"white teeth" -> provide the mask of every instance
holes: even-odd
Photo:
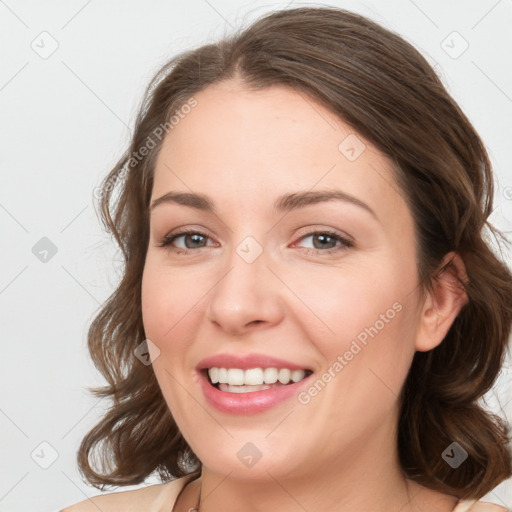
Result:
[[[264,382],[268,384],[273,384],[277,382],[278,378],[278,370],[275,368],[265,368],[264,372],[263,373]]]
[[[268,368],[253,368],[245,370],[234,368],[225,368],[211,367],[207,372],[213,385],[219,383],[219,389],[224,390],[223,388],[234,386],[249,388],[258,387],[275,384],[279,381],[280,384],[285,385],[291,382],[298,382],[305,378],[306,370],[292,370],[284,368],[278,369],[274,367]],[[237,392],[230,389],[229,392]]]
[[[256,386],[264,384],[264,374],[262,368],[255,368],[253,369],[249,369],[245,371],[245,375],[244,384],[249,385]]]
[[[244,370],[240,369],[228,369],[227,372],[227,383],[230,385],[243,385],[245,382],[244,374]]]
[[[291,371],[288,369],[280,369],[279,372],[278,379],[280,383],[287,385],[291,378]]]
[[[209,371],[209,373],[210,379],[213,384],[217,384],[219,381],[219,368],[211,368]]]
[[[246,393],[264,390],[272,388],[270,385],[251,385],[237,386],[233,386],[226,384],[219,384],[219,388],[221,391],[235,393]]]
[[[295,370],[291,372],[291,379],[294,383],[297,382],[301,381],[305,376],[305,371],[303,370]]]
[[[227,383],[228,381],[227,374],[228,376],[227,369],[225,368],[218,368],[218,382],[221,383]]]

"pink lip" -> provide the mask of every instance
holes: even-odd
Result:
[[[251,354],[244,356],[238,356],[230,354],[220,354],[202,360],[197,367],[201,388],[206,399],[212,407],[223,413],[243,415],[251,415],[263,412],[298,394],[300,388],[305,385],[311,375],[298,382],[265,390],[246,393],[234,393],[224,392],[211,385],[207,373],[207,369],[212,367],[248,369],[262,367],[287,368],[291,370],[308,368],[285,360],[258,354]]]
[[[263,412],[298,394],[299,390],[311,376],[305,378],[299,382],[265,390],[246,393],[234,393],[224,392],[211,385],[205,371],[199,372],[200,384],[205,397],[211,406],[224,413],[243,415],[251,415]]]
[[[212,367],[225,368],[237,368],[246,370],[246,369],[263,367],[286,368],[291,370],[308,369],[307,366],[303,366],[292,362],[262,354],[248,354],[243,356],[231,354],[218,354],[204,359],[195,367],[199,370],[208,369]]]

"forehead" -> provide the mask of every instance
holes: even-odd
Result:
[[[171,129],[164,140],[156,162],[153,198],[172,190],[201,192],[228,206],[236,204],[248,208],[268,202],[269,209],[273,204],[272,198],[294,190],[339,189],[357,197],[383,213],[406,207],[398,189],[391,163],[388,158],[371,145],[332,112],[305,94],[283,86],[274,86],[256,91],[249,90],[237,81],[226,81],[209,87],[194,96],[198,104]]]

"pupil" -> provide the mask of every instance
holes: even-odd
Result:
[[[317,239],[320,241],[327,241],[327,244],[322,243],[321,242],[320,247],[317,247],[315,243],[315,248],[325,248],[328,243],[329,239],[332,241],[336,242],[335,241],[331,236],[325,234],[321,234],[316,237],[315,236],[314,240]]]
[[[187,235],[192,239],[193,245],[197,246],[196,242],[201,242],[201,239],[204,238],[202,235],[198,234],[193,234],[191,235]],[[186,242],[185,245],[189,248],[190,248]],[[184,239],[187,240],[187,237]]]

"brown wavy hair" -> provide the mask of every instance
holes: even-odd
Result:
[[[334,8],[315,7],[276,11],[219,42],[180,54],[164,65],[149,85],[139,111],[130,146],[102,183],[98,203],[103,223],[116,240],[124,257],[124,272],[118,286],[88,328],[88,345],[93,361],[108,382],[106,386],[90,389],[96,396],[111,399],[111,407],[101,421],[82,439],[77,461],[83,478],[96,487],[138,484],[157,472],[162,482],[200,470],[201,464],[181,435],[166,404],[151,366],[142,365],[133,352],[145,338],[141,309],[141,283],[149,234],[148,208],[151,195],[155,162],[162,140],[162,126],[168,131],[198,92],[222,80],[237,78],[253,91],[277,84],[287,86],[323,104],[395,162],[396,182],[407,201],[415,221],[419,276],[423,291],[437,278],[443,257],[453,250],[463,258],[469,281],[464,283],[468,299],[442,343],[432,351],[416,353],[402,391],[397,444],[403,473],[424,486],[464,498],[479,498],[512,474],[507,428],[501,419],[483,410],[477,400],[492,387],[503,362],[512,320],[512,276],[506,265],[496,257],[486,240],[486,233],[501,236],[487,221],[493,207],[493,179],[491,165],[484,144],[469,121],[421,54],[399,36],[360,15]],[[468,459],[455,471],[441,457],[442,452],[455,440],[468,452]],[[153,146],[141,156],[150,139]]]

